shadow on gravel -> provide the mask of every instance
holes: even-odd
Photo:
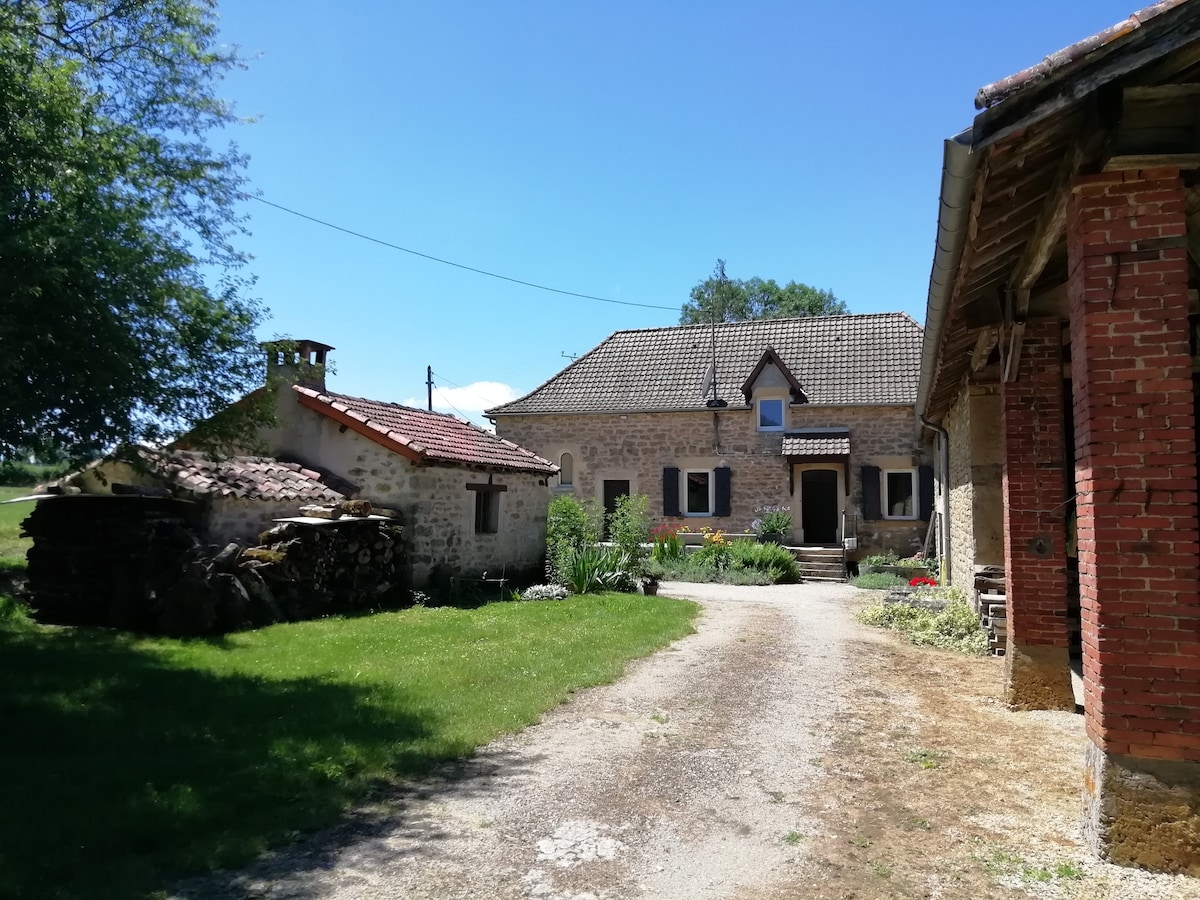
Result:
[[[442,841],[460,836],[446,831],[437,817],[428,814],[441,797],[469,798],[488,794],[502,778],[506,782],[522,777],[545,756],[523,753],[494,752],[445,765],[416,784],[400,788],[377,798],[371,806],[349,814],[339,824],[293,844],[276,849],[242,870],[221,871],[177,883],[170,897],[176,900],[229,900],[269,896],[274,900],[304,900],[322,895],[325,886],[319,883],[319,876],[349,862],[356,868],[378,871],[415,857],[436,858],[446,853]],[[287,882],[285,887],[271,889],[276,882]]]

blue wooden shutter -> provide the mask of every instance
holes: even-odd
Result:
[[[919,514],[920,518],[927,521],[931,519],[934,501],[934,481],[932,465],[921,465],[919,469]]]
[[[868,520],[878,520],[882,518],[882,514],[880,490],[880,468],[875,466],[861,466],[861,475],[863,498],[863,519]]]
[[[664,467],[663,472],[662,496],[663,500],[663,515],[668,517],[681,515],[679,493],[679,476],[680,470],[676,467]]]
[[[714,470],[715,476],[715,502],[714,517],[727,517],[731,515],[731,470],[727,467],[719,467]]]

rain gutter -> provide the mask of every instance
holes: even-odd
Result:
[[[944,154],[935,252],[929,284],[921,360],[921,376],[918,388],[916,409],[919,417],[925,415],[937,367],[940,346],[953,288],[968,233],[970,207],[976,172],[982,155],[971,151],[972,128],[968,128],[944,142]]]

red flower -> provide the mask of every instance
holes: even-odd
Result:
[[[929,586],[934,587],[938,586],[938,582],[936,579],[925,576],[917,576],[910,580],[909,586],[914,587]]]

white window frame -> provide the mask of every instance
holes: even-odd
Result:
[[[697,517],[713,517],[715,507],[715,472],[711,469],[687,469],[682,471],[681,498],[682,511],[684,516]],[[705,474],[708,478],[708,495],[707,510],[703,512],[693,512],[688,509],[689,505],[690,493],[688,489],[688,478],[689,474]]]
[[[786,426],[787,412],[787,401],[783,398],[773,397],[765,397],[757,400],[756,404],[757,430],[761,432],[776,432],[785,430]],[[764,403],[778,403],[780,410],[779,419],[781,423],[777,426],[767,426],[763,425],[762,416],[762,407]]]
[[[918,473],[916,468],[881,469],[881,479],[880,492],[883,518],[890,520],[917,520],[920,516],[920,506]],[[909,474],[911,481],[911,494],[913,515],[894,515],[890,514],[891,505],[889,491],[889,478],[890,474]]]

